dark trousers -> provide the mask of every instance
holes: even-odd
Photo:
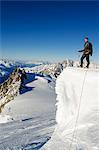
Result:
[[[88,68],[90,63],[89,57],[89,53],[88,55],[82,55],[81,60],[81,67],[83,67],[83,61],[86,57],[87,65],[86,67]]]

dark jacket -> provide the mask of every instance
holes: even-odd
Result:
[[[92,44],[90,42],[86,42],[84,45],[84,49],[79,51],[79,52],[83,52],[83,55],[91,55],[92,56],[93,51]]]

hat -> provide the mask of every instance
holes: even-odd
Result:
[[[88,40],[88,37],[86,37],[84,38]]]

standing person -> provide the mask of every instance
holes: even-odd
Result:
[[[92,45],[89,41],[87,36],[84,40],[85,41],[84,48],[83,50],[77,51],[79,52],[83,52],[81,59],[81,62],[80,67],[83,67],[83,61],[86,57],[87,65],[86,67],[89,68],[90,61],[89,58],[91,54],[91,57],[93,52]]]

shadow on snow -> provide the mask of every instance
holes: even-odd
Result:
[[[31,91],[36,87],[32,87],[26,85],[28,84],[29,84],[29,83],[39,79],[35,78],[37,76],[41,77],[45,77],[44,75],[32,73],[26,73],[27,79],[24,80],[24,84],[23,85],[21,84],[19,91],[20,94],[23,94],[27,92]],[[52,78],[50,77],[52,76],[46,75],[46,81],[47,79],[48,83],[50,83]]]
[[[47,142],[50,138],[49,136],[48,138],[41,142],[35,142],[28,144],[23,147],[23,150],[39,150],[43,145],[47,143]]]
[[[26,73],[27,79],[24,80],[24,84],[21,84],[19,91],[20,94],[23,94],[27,92],[31,91],[36,87],[32,87],[26,85],[28,84],[29,84],[29,83],[34,81],[38,79],[35,79],[35,74],[33,73]]]

